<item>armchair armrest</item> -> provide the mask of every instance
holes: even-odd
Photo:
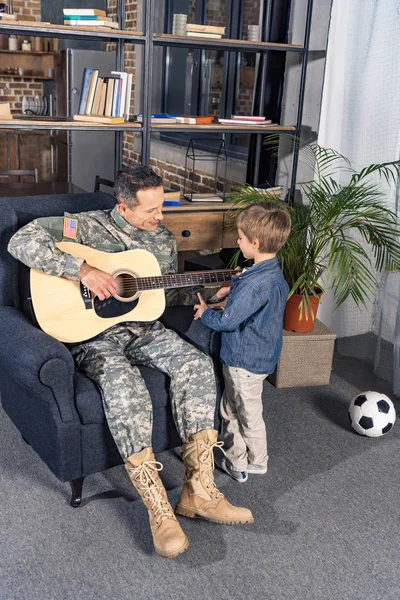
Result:
[[[62,421],[69,421],[77,418],[74,406],[74,392],[73,377],[75,369],[73,358],[68,350],[63,344],[32,325],[28,319],[17,308],[1,306],[0,311],[0,368],[9,377],[34,396],[48,402],[50,397],[55,399]],[[43,385],[50,389],[53,394],[40,394]]]

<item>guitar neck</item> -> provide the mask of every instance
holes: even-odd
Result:
[[[188,272],[181,274],[173,274],[151,277],[141,277],[136,279],[136,283],[138,291],[141,291],[153,289],[170,289],[182,287],[187,287],[215,283],[222,283],[230,281],[234,275],[238,275],[238,272],[233,270],[211,270],[204,272]]]

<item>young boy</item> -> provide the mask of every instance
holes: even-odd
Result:
[[[221,403],[225,455],[217,464],[237,481],[245,483],[249,474],[265,474],[267,470],[267,440],[262,401],[263,381],[275,369],[282,347],[283,315],[289,289],[282,272],[276,254],[285,243],[290,232],[290,218],[287,212],[272,202],[250,205],[237,216],[238,244],[244,256],[249,259],[254,259],[254,264],[233,279],[226,293],[228,297],[225,309],[219,311],[210,309],[198,293],[200,304],[195,305],[195,319],[201,318],[203,323],[212,329],[222,332],[221,358],[225,383],[225,389]]]

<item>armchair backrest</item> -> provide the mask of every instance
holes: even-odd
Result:
[[[7,248],[9,240],[16,231],[36,218],[44,216],[60,216],[65,212],[76,213],[91,210],[108,209],[114,207],[115,201],[110,194],[98,192],[100,193],[91,193],[56,195],[0,198],[0,305],[18,307],[20,303],[18,290],[20,274],[23,266],[8,253]]]

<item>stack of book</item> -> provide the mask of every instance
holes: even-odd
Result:
[[[225,33],[225,27],[221,27],[204,25],[190,24],[186,24],[186,36],[191,37],[197,37],[217,39],[221,38]]]
[[[230,119],[219,118],[218,121],[220,124],[227,125],[242,125],[255,126],[253,125],[260,126],[269,126],[272,124],[272,120],[268,120],[263,116],[241,115],[232,115]]]
[[[78,104],[78,111],[74,118],[75,120],[79,120],[109,123],[117,123],[129,120],[129,116],[132,87],[132,74],[130,73],[115,71],[111,71],[111,76],[107,77],[99,77],[99,69],[85,68],[83,74],[80,94]]]
[[[69,8],[63,9],[64,19],[64,25],[86,27],[86,26],[93,27],[103,27],[119,29],[119,26],[117,22],[113,21],[111,17],[107,17],[105,11],[100,9],[82,8]]]

